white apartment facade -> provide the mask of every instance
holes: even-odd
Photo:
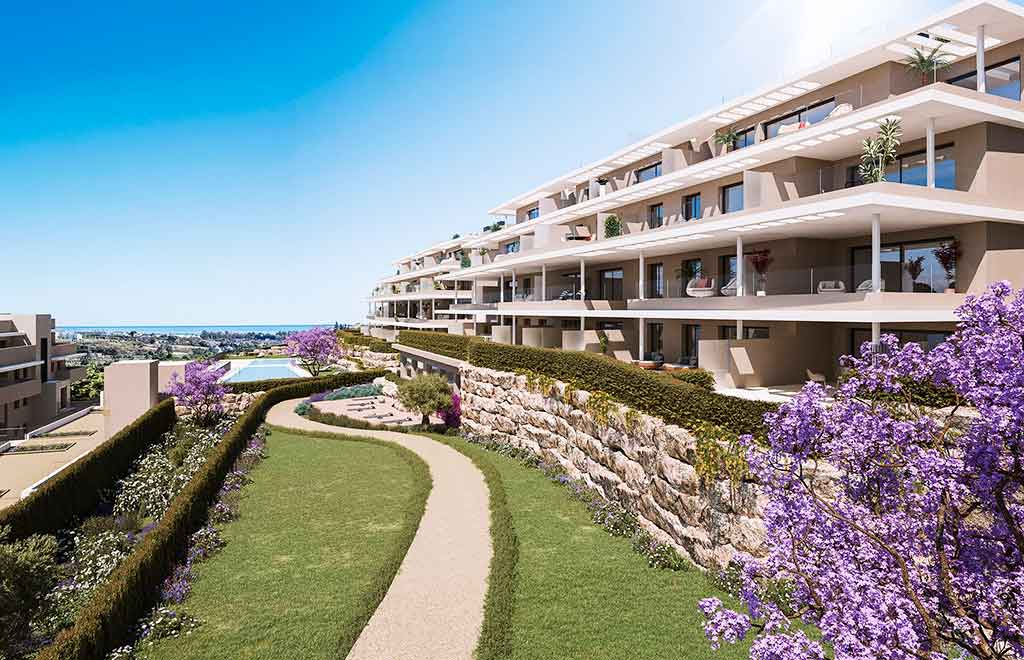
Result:
[[[446,311],[460,320],[435,329],[489,336],[494,341],[582,350],[601,350],[645,365],[703,366],[722,384],[733,388],[801,383],[811,374],[835,378],[838,358],[885,331],[931,347],[954,329],[954,311],[967,296],[1002,278],[1024,287],[1024,123],[1020,71],[1024,47],[1024,8],[1002,0],[968,0],[855,53],[676,124],[590,164],[516,196],[490,210],[506,226],[460,240],[450,248],[472,258],[433,272],[433,283],[459,284],[471,294],[468,300],[456,292]],[[883,182],[864,184],[857,172],[864,138],[873,137],[884,119],[899,119],[903,134],[898,156]],[[936,47],[951,63],[926,80],[902,63],[916,48],[929,53]],[[371,324],[382,318],[379,306],[371,311]]]

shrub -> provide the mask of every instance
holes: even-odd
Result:
[[[715,381],[713,374],[706,369],[694,368],[688,369],[679,369],[669,372],[674,379],[701,387],[708,391],[714,391]]]
[[[79,460],[43,484],[30,495],[0,512],[0,526],[9,526],[12,539],[25,538],[33,534],[53,534],[71,525],[74,520],[94,512],[104,491],[109,490],[115,482],[129,473],[135,460],[153,444],[159,442],[162,435],[175,424],[174,401],[168,398],[151,409]]]
[[[59,570],[56,562],[57,544],[54,537],[34,535],[24,539],[9,541],[10,530],[6,527],[0,527],[0,606],[0,657],[6,657],[11,648],[29,636],[30,624],[45,602],[47,594],[58,582]]]
[[[400,383],[398,397],[403,406],[408,410],[419,412],[422,416],[422,423],[425,427],[429,425],[429,416],[440,409],[450,407],[452,403],[452,393],[449,384],[443,377],[432,374],[422,374]]]
[[[449,406],[440,408],[437,413],[441,418],[446,428],[451,429],[458,429],[461,425],[461,398],[457,392],[452,392],[451,397],[451,402]]]
[[[622,224],[617,215],[611,214],[604,219],[604,232],[606,238],[611,238],[619,236],[622,234]]]
[[[37,660],[101,660],[107,653],[131,640],[135,625],[159,599],[162,586],[176,563],[184,557],[191,535],[205,524],[209,508],[217,500],[223,480],[261,425],[266,411],[279,402],[307,396],[329,387],[339,387],[364,383],[384,374],[380,370],[339,374],[323,379],[300,379],[296,383],[275,387],[256,400],[235,422],[213,450],[201,468],[170,503],[163,517],[96,591],[82,609],[72,627],[61,632],[51,645],[41,651]],[[169,410],[173,421],[173,405]]]
[[[688,429],[697,429],[702,422],[711,423],[737,433],[750,433],[760,437],[764,435],[763,415],[777,408],[776,404],[737,398],[715,393],[687,382],[673,382],[661,375],[599,354],[498,344],[484,341],[473,341],[469,343],[468,360],[472,365],[504,371],[529,370],[561,380],[571,385],[571,389],[585,389],[592,392],[602,391],[619,402]],[[572,393],[568,384],[563,398],[568,400]]]
[[[196,423],[202,426],[212,426],[223,414],[222,402],[227,389],[219,382],[222,372],[213,368],[213,363],[204,361],[193,361],[185,365],[184,380],[179,381],[177,373],[173,375],[169,392],[176,399],[178,404],[186,409],[190,418]]]
[[[250,393],[263,392],[286,386],[301,385],[312,394],[348,386],[354,383],[363,383],[371,381],[376,378],[387,376],[388,371],[376,369],[326,375],[314,378],[274,379],[233,383],[228,383],[231,392],[238,393],[246,392]]]
[[[470,336],[438,332],[406,330],[402,330],[399,334],[397,343],[407,346],[462,360],[466,360],[468,347],[473,340]]]
[[[371,352],[384,353],[397,353],[397,349],[394,349],[390,343],[376,337],[364,335],[355,332],[343,331],[338,331],[338,336],[344,344],[351,346],[360,346]]]

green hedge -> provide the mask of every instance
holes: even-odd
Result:
[[[399,333],[397,343],[407,346],[462,360],[466,359],[469,346],[473,342],[473,338],[469,336],[439,332],[403,330]]]
[[[264,380],[232,383],[224,383],[232,393],[247,393],[263,392],[280,387],[302,384],[316,384],[320,389],[313,390],[313,393],[344,387],[351,384],[348,379],[354,375],[372,374],[371,380],[378,377],[385,376],[388,372],[384,370],[369,370],[354,372],[345,372],[310,378],[268,379]],[[359,381],[360,383],[369,381]]]
[[[705,423],[711,423],[737,433],[750,433],[760,437],[764,435],[763,415],[777,408],[776,404],[733,397],[710,392],[701,387],[683,382],[672,382],[657,372],[648,371],[610,357],[592,353],[508,345],[482,341],[470,341],[467,360],[473,365],[503,371],[528,370],[571,383],[580,389],[605,392],[614,399],[641,411],[691,430]]]
[[[689,369],[677,369],[670,372],[670,375],[675,379],[684,382],[699,386],[708,391],[714,391],[715,383],[714,375],[709,371],[705,369],[695,368]]]
[[[80,459],[43,484],[28,497],[0,511],[0,526],[11,526],[11,539],[24,538],[33,534],[53,534],[71,525],[76,519],[93,513],[99,503],[101,493],[110,488],[120,479],[128,474],[134,461],[166,432],[175,424],[174,401],[167,399],[152,408]]]
[[[130,640],[135,623],[158,601],[162,583],[176,562],[184,556],[190,535],[205,523],[208,510],[215,500],[224,478],[270,408],[280,402],[309,395],[323,390],[325,380],[335,387],[365,383],[380,375],[379,371],[345,373],[326,378],[308,379],[269,389],[235,422],[212,452],[203,467],[173,500],[155,527],[114,571],[83,608],[72,627],[61,632],[53,643],[41,651],[36,660],[103,660],[108,652]]]
[[[343,343],[365,347],[370,351],[381,353],[397,353],[397,350],[393,348],[391,344],[379,338],[354,332],[344,331],[339,331],[338,335]]]

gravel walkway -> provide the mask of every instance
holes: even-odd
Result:
[[[483,476],[466,456],[425,436],[384,431],[355,430],[313,422],[294,413],[293,409],[300,399],[279,403],[267,413],[266,421],[275,426],[361,437],[371,437],[394,442],[415,452],[428,464],[434,482],[418,531],[388,592],[348,655],[349,660],[471,660],[483,620],[483,606],[492,552],[489,528],[489,495]]]

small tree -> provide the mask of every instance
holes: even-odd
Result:
[[[863,141],[861,163],[858,170],[861,178],[865,183],[875,183],[885,181],[885,171],[887,167],[895,162],[898,149],[901,143],[902,131],[900,120],[892,118],[881,121],[878,134],[875,138],[868,138]]]
[[[930,77],[932,82],[937,82],[937,72],[950,66],[952,62],[952,56],[940,51],[943,45],[941,44],[928,53],[916,48],[913,53],[902,62],[912,72],[920,75],[922,84],[928,84]]]
[[[222,373],[212,368],[212,361],[193,361],[185,365],[184,380],[179,379],[178,374],[173,374],[169,393],[177,399],[177,404],[187,409],[190,419],[200,426],[213,426],[223,413],[223,399],[227,389],[218,381]]]
[[[958,308],[959,326],[951,337],[927,353],[915,342],[900,346],[893,335],[883,335],[878,351],[865,341],[859,358],[843,358],[850,375],[837,388],[810,383],[775,413],[766,414],[767,440],[764,445],[746,436],[747,462],[765,497],[765,559],[738,557],[740,590],[746,613],[727,610],[717,598],[701,600],[706,634],[714,646],[755,636],[749,657],[758,659],[929,660],[952,657],[991,660],[1012,660],[1024,655],[1024,365],[1024,290],[1012,295],[1009,283],[999,282]],[[947,393],[954,403],[950,409],[924,408],[914,403],[913,388],[925,385]],[[799,628],[808,623],[821,633],[812,640]],[[839,474],[838,478],[822,478],[822,465]],[[959,414],[961,405],[974,409],[970,415]]]
[[[287,337],[287,350],[289,355],[296,358],[302,366],[313,376],[317,376],[340,355],[339,344],[336,334],[328,328],[319,328],[319,327],[293,333]]]
[[[103,389],[104,379],[104,374],[103,367],[97,363],[89,363],[86,367],[86,377],[71,384],[71,395],[73,400],[90,400],[98,398]]]
[[[610,238],[620,236],[622,232],[622,227],[621,222],[617,215],[613,214],[608,216],[604,219],[604,232],[605,238]]]
[[[419,412],[422,416],[422,424],[425,426],[429,425],[429,416],[439,410],[450,407],[453,402],[451,388],[445,379],[438,375],[430,374],[421,374],[411,379],[403,380],[399,385],[398,399],[404,407],[411,411]]]

